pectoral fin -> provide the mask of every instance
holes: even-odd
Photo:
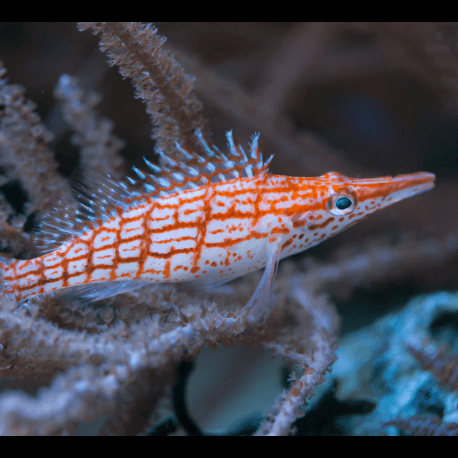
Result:
[[[271,290],[272,283],[276,274],[282,247],[282,239],[278,238],[276,241],[268,245],[266,266],[262,277],[256,289],[248,302],[245,306],[245,310],[253,321],[264,321],[268,315],[270,302]]]

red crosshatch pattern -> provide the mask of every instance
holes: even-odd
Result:
[[[53,252],[34,260],[16,261],[6,268],[4,279],[10,282],[11,290],[21,299],[34,294],[91,282],[125,279],[145,279],[153,282],[184,281],[202,278],[224,278],[241,275],[264,266],[266,245],[282,238],[282,257],[304,250],[370,214],[390,201],[389,190],[399,193],[431,182],[431,178],[422,174],[408,176],[387,182],[360,180],[360,187],[352,185],[353,192],[357,193],[358,207],[349,215],[333,216],[327,207],[330,193],[336,186],[332,181],[323,179],[292,178],[267,174],[259,177],[245,178],[206,186],[153,200],[110,219]]]
[[[36,259],[15,261],[0,265],[3,272],[4,292],[13,294],[19,300],[41,293],[84,284],[131,279],[152,282],[173,282],[202,280],[219,283],[258,269],[313,246],[361,220],[379,209],[433,187],[434,175],[422,172],[414,174],[372,179],[354,179],[332,172],[313,178],[298,178],[267,174],[268,161],[264,163],[254,136],[249,159],[228,132],[230,154],[226,156],[209,147],[198,132],[199,137],[208,155],[207,159],[183,149],[187,162],[178,162],[163,155],[170,167],[162,169],[147,162],[157,173],[149,180],[161,183],[159,188],[138,198],[133,195],[124,196],[124,201],[110,207],[110,216],[102,215],[53,251]],[[141,171],[135,170],[142,179],[146,177]]]

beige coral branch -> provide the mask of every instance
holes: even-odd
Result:
[[[55,97],[63,102],[61,108],[64,119],[76,133],[72,138],[74,144],[80,147],[80,165],[86,169],[101,174],[108,174],[118,180],[124,176],[123,158],[119,153],[126,143],[113,134],[113,123],[107,119],[99,119],[96,114],[94,108],[100,100],[100,96],[92,92],[85,92],[80,86],[77,78],[66,75],[62,75],[54,92]]]
[[[18,84],[9,84],[6,78],[6,70],[0,60],[0,106],[5,106],[0,112],[1,129],[0,133],[1,165],[7,167],[10,178],[19,180],[28,195],[27,214],[43,209],[68,189],[66,181],[57,173],[57,164],[54,160],[54,153],[47,147],[53,136],[41,122],[39,117],[35,112],[36,105],[31,101],[24,98],[24,89]]]
[[[204,120],[200,117],[201,105],[193,93],[193,80],[185,74],[180,65],[176,62],[171,54],[161,49],[166,39],[157,34],[157,29],[150,25],[144,25],[140,23],[111,23],[80,23],[80,30],[92,28],[95,33],[102,33],[100,44],[102,50],[107,50],[111,65],[117,65],[123,77],[131,78],[136,91],[136,96],[145,101],[149,113],[156,128],[152,137],[158,141],[158,147],[169,153],[175,150],[175,142],[193,149],[198,147],[194,131],[198,128],[205,131]]]

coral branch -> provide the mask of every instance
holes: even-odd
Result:
[[[7,166],[10,177],[19,181],[27,193],[29,198],[26,211],[27,215],[39,209],[43,209],[51,202],[68,189],[66,181],[57,173],[57,165],[52,151],[48,149],[48,145],[51,140],[52,136],[41,122],[39,117],[34,111],[36,106],[32,101],[24,99],[24,90],[21,86],[14,84],[9,84],[5,76],[6,70],[0,60],[0,148],[2,152],[1,161],[3,166]]]
[[[441,419],[436,415],[432,415],[424,417],[416,415],[406,419],[401,419],[401,418],[389,421],[383,425],[384,427],[389,426],[394,426],[402,430],[410,432],[414,436],[458,436],[458,423],[442,423]]]
[[[154,125],[158,126],[153,135],[158,142],[158,147],[165,151],[170,152],[175,150],[175,142],[194,149],[199,147],[193,131],[197,128],[206,131],[202,118],[198,115],[202,107],[192,92],[193,82],[191,78],[185,75],[183,70],[168,52],[161,49],[166,39],[157,34],[157,29],[149,25],[143,25],[139,23],[113,23],[80,23],[80,30],[93,29],[94,33],[101,33],[100,48],[107,51],[110,58],[110,64],[119,66],[121,76],[131,78],[136,91],[136,96],[146,102],[148,112],[152,119]]]
[[[62,102],[62,111],[64,119],[76,133],[72,138],[72,142],[81,148],[80,152],[81,164],[86,169],[103,174],[108,174],[118,179],[123,177],[123,160],[119,153],[126,143],[112,133],[113,123],[107,119],[98,119],[93,109],[100,101],[100,96],[92,92],[86,93],[79,87],[77,78],[66,75],[62,75],[54,92],[55,97]]]
[[[458,355],[450,355],[446,353],[445,348],[442,347],[436,348],[432,345],[428,345],[424,348],[416,348],[409,344],[408,349],[409,353],[415,357],[423,369],[431,372],[443,385],[447,386],[454,391],[458,391]]]

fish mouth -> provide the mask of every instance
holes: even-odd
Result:
[[[397,202],[406,198],[411,197],[429,190],[435,186],[435,175],[427,172],[418,172],[418,173],[399,175],[394,177],[390,176],[368,179],[358,180],[356,184],[362,187],[357,192],[359,200],[364,200],[384,196],[385,203],[390,204]]]
[[[409,189],[411,195],[415,195],[429,190],[435,187],[435,175],[431,173],[425,172],[419,172],[413,174],[401,175],[394,177],[393,180],[398,186],[398,190]]]

